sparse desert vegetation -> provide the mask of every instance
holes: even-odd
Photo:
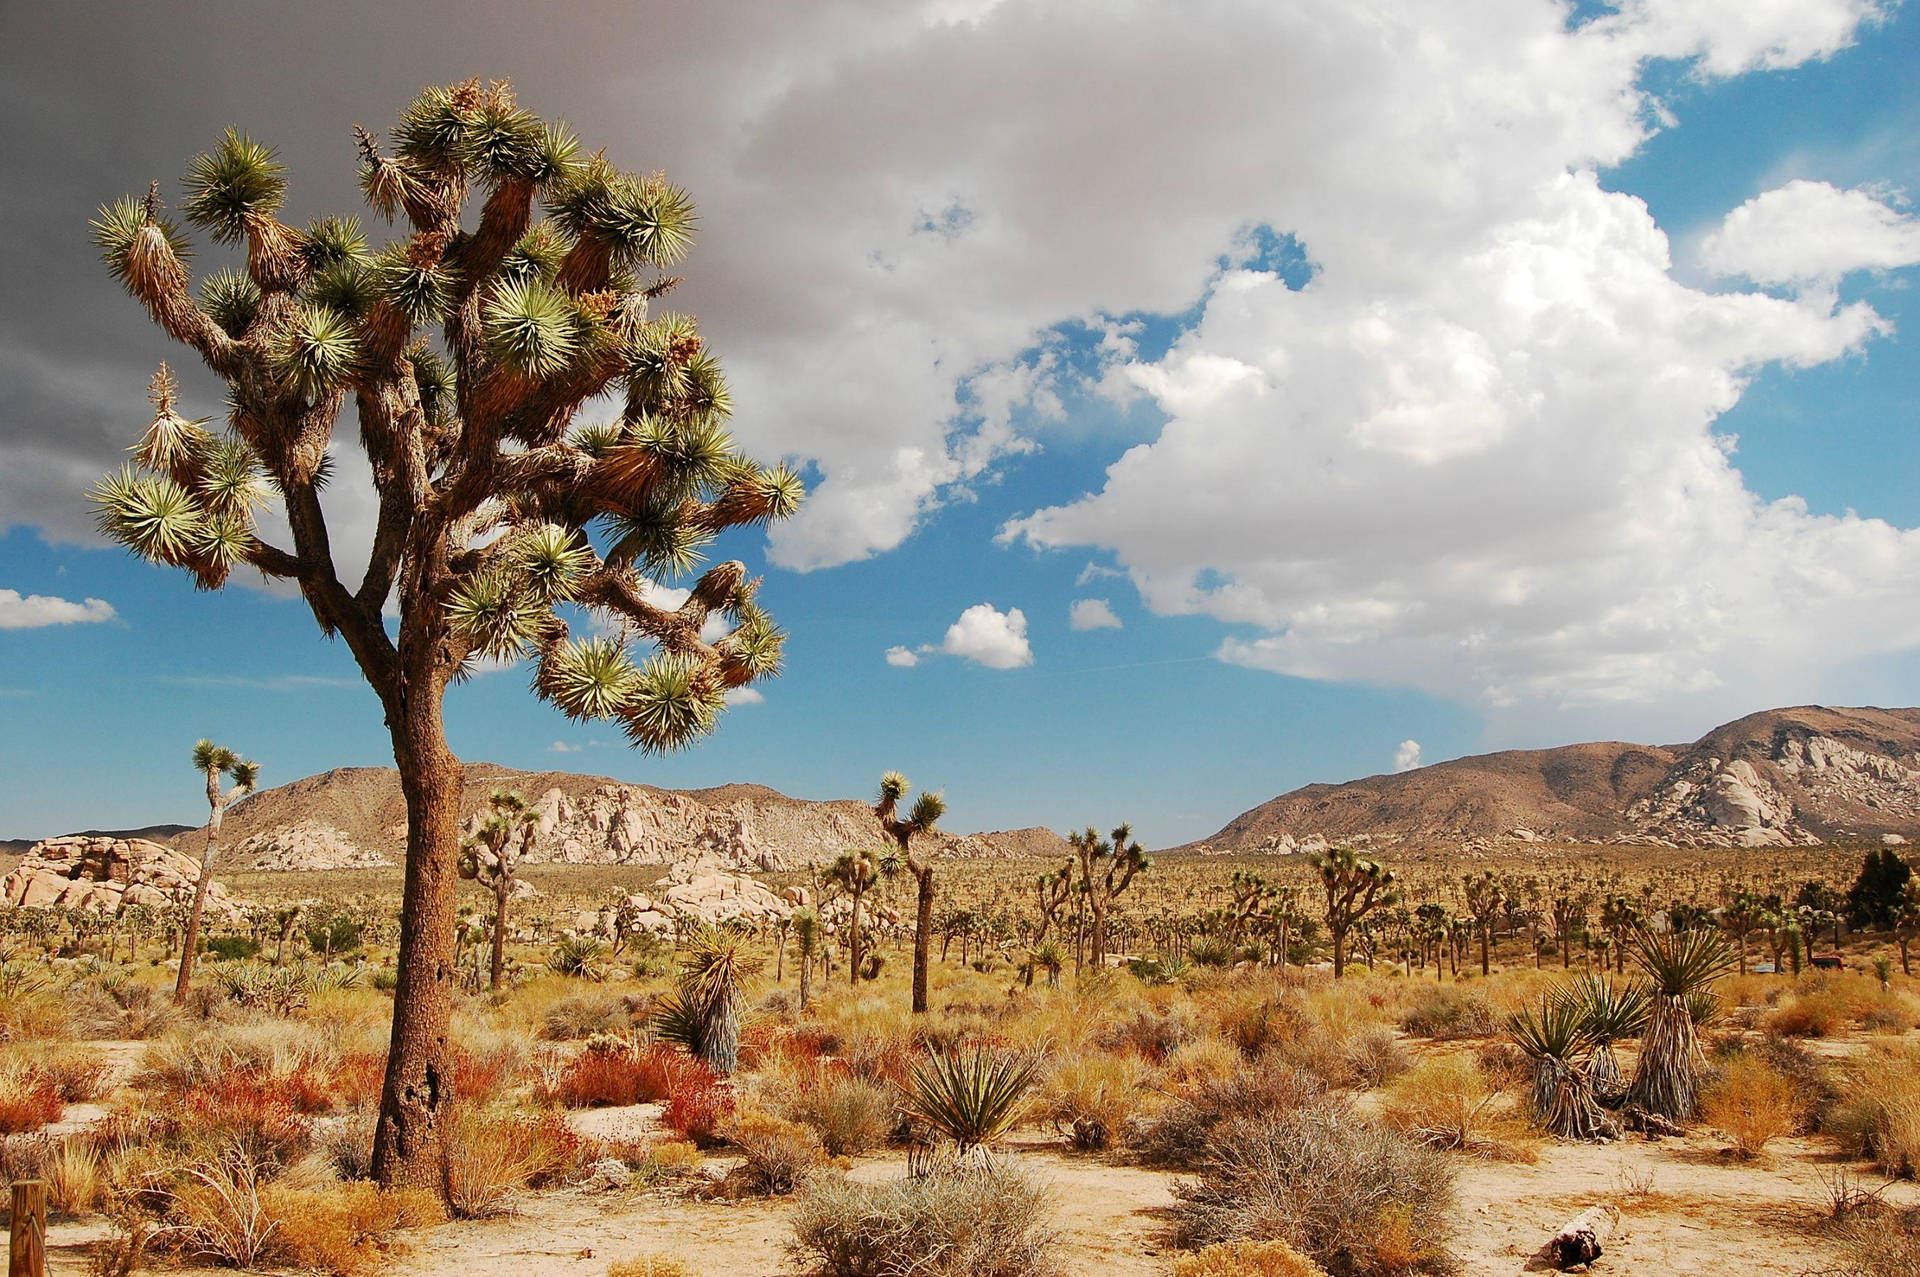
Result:
[[[1894,1272],[1910,1251],[1920,1150],[1920,1042],[1892,928],[1790,904],[1797,897],[1847,898],[1861,859],[1834,853],[1767,856],[1768,881],[1737,886],[1731,857],[1681,870],[1651,855],[1594,873],[1552,853],[1459,874],[1435,852],[1405,858],[1348,933],[1348,970],[1333,976],[1320,868],[1297,857],[1233,863],[1188,855],[1141,864],[1102,922],[1113,956],[1093,963],[1093,918],[1075,884],[1103,863],[946,862],[928,950],[929,1011],[912,1012],[915,880],[907,875],[776,874],[763,881],[804,901],[777,919],[685,924],[643,942],[618,935],[611,895],[646,890],[659,871],[537,868],[541,892],[503,913],[492,881],[467,883],[477,931],[453,1013],[446,1168],[433,1186],[381,1190],[370,1179],[396,954],[394,874],[233,876],[246,912],[209,927],[191,997],[172,1006],[179,917],[155,917],[140,948],[59,906],[1,912],[0,1106],[6,1174],[49,1182],[55,1252],[81,1262],[369,1274],[508,1268],[565,1235],[621,1273],[694,1271],[722,1259],[780,1273],[1309,1273],[1346,1277],[1473,1271],[1521,1260],[1586,1205],[1611,1202],[1625,1213],[1605,1270],[1648,1273],[1696,1259],[1697,1221],[1739,1197],[1766,1201],[1767,1272]],[[1726,902],[1748,894],[1801,956],[1801,969],[1739,973]],[[298,898],[306,920],[285,946],[232,943],[272,937]],[[1686,1025],[1649,1028],[1662,997]],[[862,894],[857,969],[849,896]],[[800,946],[791,917],[818,918]],[[1691,1112],[1643,1102],[1686,1095]],[[1034,882],[1068,883],[1053,905]]]

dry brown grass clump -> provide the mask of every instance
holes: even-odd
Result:
[[[54,1080],[42,1071],[17,1059],[0,1060],[0,1136],[20,1134],[37,1130],[60,1119],[65,1103]]]
[[[1471,1055],[1459,1054],[1427,1058],[1390,1084],[1383,1101],[1382,1117],[1389,1127],[1431,1148],[1462,1151],[1514,1161],[1534,1161],[1537,1153],[1522,1124],[1504,1110],[1504,1089]]]
[[[1835,1277],[1910,1277],[1920,1270],[1920,1209],[1871,1211],[1858,1214],[1841,1225],[1839,1231],[1843,1258],[1841,1267],[1825,1270]]]
[[[1909,1178],[1920,1172],[1920,1052],[1910,1048],[1903,1051],[1879,1048],[1851,1066],[1842,1077],[1839,1096],[1826,1123],[1826,1129],[1841,1140],[1850,1153],[1871,1159],[1884,1174]]]
[[[609,1266],[607,1277],[695,1277],[694,1270],[678,1259],[656,1256],[642,1256],[615,1262]]]
[[[1327,1277],[1324,1269],[1284,1241],[1272,1240],[1263,1242],[1241,1242],[1216,1244],[1175,1260],[1171,1277]]]
[[[787,1116],[810,1127],[818,1135],[827,1152],[835,1156],[855,1156],[883,1144],[896,1119],[896,1103],[889,1092],[864,1080],[833,1069],[796,1088],[785,1107]]]
[[[1147,1088],[1148,1068],[1138,1057],[1094,1052],[1057,1060],[1042,1083],[1039,1109],[1078,1151],[1103,1151],[1115,1135],[1125,1131],[1132,1120],[1156,1107],[1157,1094]]]
[[[444,1222],[445,1213],[437,1194],[419,1189],[382,1190],[369,1183],[342,1183],[313,1188],[294,1188],[275,1183],[262,1193],[262,1204],[274,1227],[268,1250],[274,1264],[335,1277],[373,1277],[384,1269],[389,1257],[401,1250],[403,1232]]]
[[[1741,1157],[1758,1158],[1773,1139],[1793,1132],[1801,1122],[1806,1103],[1791,1080],[1755,1054],[1741,1053],[1727,1062],[1716,1081],[1703,1094],[1700,1115],[1705,1122],[1728,1135]]]
[[[728,1176],[725,1186],[727,1192],[779,1197],[793,1192],[807,1177],[828,1164],[827,1153],[818,1135],[808,1126],[759,1111],[748,1111],[733,1118],[726,1129],[727,1141],[740,1151],[745,1160]]]
[[[985,1169],[869,1184],[854,1183],[837,1174],[810,1179],[795,1208],[789,1254],[828,1277],[1051,1277],[1060,1272],[1054,1253],[1057,1241],[1048,1223],[1048,1199],[1036,1184],[1008,1166],[994,1164]]]
[[[1175,1228],[1177,1240],[1188,1247],[1243,1240],[1286,1240],[1322,1265],[1334,1277],[1406,1277],[1409,1273],[1450,1273],[1454,1171],[1443,1154],[1422,1147],[1395,1132],[1362,1119],[1348,1103],[1328,1097],[1289,1111],[1249,1116],[1223,1125],[1211,1136],[1198,1181],[1176,1187]]]
[[[1210,1139],[1221,1125],[1258,1113],[1291,1111],[1326,1094],[1325,1084],[1312,1074],[1273,1062],[1203,1082],[1171,1101],[1150,1118],[1134,1124],[1127,1134],[1127,1147],[1142,1164],[1183,1171],[1197,1169],[1207,1160]]]

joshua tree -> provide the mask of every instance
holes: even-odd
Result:
[[[463,841],[459,869],[460,877],[474,880],[489,889],[495,899],[490,961],[490,989],[498,993],[504,978],[505,942],[508,907],[517,879],[517,869],[530,852],[539,827],[539,816],[521,794],[495,789],[489,796],[487,813],[475,833]]]
[[[1899,900],[1892,909],[1892,930],[1899,949],[1903,974],[1911,976],[1910,948],[1915,939],[1920,937],[1920,880],[1910,879],[1904,886]]]
[[[1505,902],[1504,892],[1491,871],[1487,871],[1477,878],[1469,877],[1465,883],[1465,901],[1480,939],[1480,962],[1483,977],[1490,973],[1490,954],[1491,930]]]
[[[1765,924],[1766,912],[1761,901],[1749,892],[1741,891],[1721,911],[1720,924],[1735,939],[1737,969],[1740,974],[1746,974],[1746,959],[1747,941],[1750,934]]]
[[[896,843],[901,859],[916,881],[916,912],[911,1003],[911,1013],[920,1014],[928,1011],[930,954],[932,941],[935,888],[934,863],[930,857],[915,858],[910,845],[915,836],[930,833],[946,810],[942,793],[922,791],[905,820],[897,818],[896,810],[911,788],[908,778],[897,770],[884,773],[874,811],[887,835]]]
[[[857,984],[861,978],[864,947],[861,931],[861,906],[866,893],[878,882],[881,870],[879,862],[871,851],[847,850],[838,857],[827,873],[827,881],[847,894],[851,902],[849,922],[849,953],[850,983]]]
[[[1113,830],[1110,839],[1102,839],[1091,826],[1069,838],[1078,872],[1078,890],[1085,903],[1089,920],[1089,958],[1096,970],[1104,968],[1108,951],[1109,925],[1115,901],[1131,884],[1137,874],[1151,868],[1152,862],[1132,836],[1131,825],[1123,824]]]
[[[1397,902],[1396,876],[1375,861],[1360,858],[1351,847],[1336,847],[1314,857],[1312,862],[1320,875],[1325,897],[1325,916],[1332,945],[1335,979],[1344,975],[1347,936],[1352,927],[1375,908]]]
[[[1528,1057],[1533,1073],[1532,1102],[1538,1120],[1547,1132],[1562,1139],[1579,1140],[1611,1139],[1618,1135],[1618,1126],[1598,1107],[1590,1074],[1581,1064],[1582,1053],[1591,1045],[1581,1008],[1573,999],[1544,997],[1537,1010],[1525,1007],[1508,1018],[1508,1035]]]
[[[258,763],[243,759],[231,750],[203,738],[193,747],[192,764],[204,777],[210,815],[204,831],[205,838],[199,874],[184,934],[174,996],[176,1003],[184,1003],[189,993],[191,978],[225,810],[234,799],[252,791],[256,787],[259,771]],[[231,775],[233,786],[223,789],[223,778]]]
[[[794,911],[790,918],[798,959],[800,1008],[803,1013],[808,1009],[810,1001],[812,964],[819,950],[821,934],[819,915],[811,908],[802,908]]]
[[[802,485],[785,468],[761,469],[735,450],[723,428],[731,403],[719,366],[690,318],[649,312],[691,244],[692,201],[662,177],[631,176],[518,106],[508,85],[473,82],[427,90],[401,115],[389,154],[369,132],[357,131],[362,189],[374,214],[404,226],[395,243],[370,252],[355,218],[324,218],[297,229],[277,219],[288,184],[273,150],[231,130],[189,166],[181,212],[219,243],[245,246],[245,270],[213,272],[194,296],[185,235],[161,210],[158,186],[102,209],[93,231],[109,268],[168,335],[190,348],[227,387],[228,429],[219,433],[179,414],[177,382],[164,367],[151,386],[156,415],[130,466],[96,487],[102,530],[146,559],[186,569],[203,588],[220,588],[237,566],[296,584],[325,634],[342,638],[383,707],[407,806],[407,857],[392,1035],[372,1161],[381,1185],[439,1180],[443,1116],[453,1098],[448,1055],[461,767],[445,741],[443,694],[479,660],[534,657],[534,689],[574,718],[615,720],[642,750],[676,750],[714,730],[728,690],[775,674],[783,641],[737,561],[708,568],[676,610],[663,606],[653,581],[697,566],[701,548],[727,529],[784,518],[798,506]],[[337,419],[351,400],[379,512],[368,565],[357,581],[343,577],[319,499]],[[590,608],[617,623],[616,636],[572,641],[558,607]],[[252,512],[271,499],[283,507],[291,545],[266,541]],[[614,421],[581,427],[578,414],[613,397]],[[638,640],[655,653],[637,666],[629,647]],[[724,615],[732,624],[716,639],[708,624]]]
[[[1733,965],[1733,958],[1723,934],[1711,928],[1656,934],[1643,928],[1633,934],[1636,956],[1651,981],[1646,1027],[1642,1035],[1636,1072],[1628,1092],[1629,1101],[1665,1118],[1685,1122],[1694,1114],[1704,1054],[1699,1043],[1696,1020],[1711,998],[1710,984]]]
[[[1074,882],[1073,862],[1070,860],[1058,870],[1038,874],[1036,881],[1036,898],[1039,920],[1034,937],[1035,944],[1042,943],[1071,896]]]

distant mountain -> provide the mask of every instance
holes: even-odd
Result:
[[[735,784],[701,790],[677,791],[564,772],[524,772],[488,764],[468,764],[461,802],[462,819],[471,828],[492,789],[515,789],[532,801],[542,820],[532,860],[587,864],[670,864],[689,861],[738,870],[780,870],[828,861],[850,847],[881,845],[884,836],[866,803],[853,800],[816,801],[792,798],[761,785]],[[339,768],[251,795],[230,808],[224,822],[222,863],[236,869],[293,870],[365,867],[399,863],[405,852],[405,806],[397,772],[390,768]],[[1065,840],[1043,828],[964,835],[937,833],[932,840],[936,854],[951,857],[1001,857],[1062,854]],[[204,837],[197,828],[170,838],[176,848],[198,855]]]
[[[1798,845],[1861,837],[1920,838],[1920,709],[1801,707],[1759,712],[1715,729],[1691,744],[1658,746],[1603,742],[1474,756],[1341,784],[1314,784],[1290,792],[1241,814],[1213,836],[1179,850],[1237,853],[1307,851],[1343,841],[1383,845],[1448,841],[1519,842],[1549,841],[1739,846]]]

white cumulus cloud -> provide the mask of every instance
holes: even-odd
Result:
[[[729,689],[724,695],[725,703],[731,707],[762,704],[766,699],[764,693],[756,688],[743,686]]]
[[[1722,276],[1742,276],[1762,284],[1831,282],[1860,269],[1889,270],[1920,263],[1920,222],[1864,189],[1841,190],[1825,182],[1797,180],[1753,198],[1730,212],[1720,227],[1701,242],[1702,264]]]
[[[903,645],[896,645],[889,648],[885,655],[887,664],[895,667],[910,668],[918,665],[920,659],[914,650]]]
[[[1396,749],[1393,762],[1393,769],[1396,773],[1409,771],[1422,767],[1422,746],[1417,740],[1407,739],[1402,741]]]
[[[107,601],[95,597],[76,602],[50,595],[23,595],[12,589],[0,589],[0,630],[29,629],[77,623],[95,623],[117,619],[117,613]]]
[[[1070,625],[1073,630],[1118,629],[1123,628],[1120,618],[1116,615],[1107,599],[1100,598],[1074,600],[1070,608]]]
[[[1013,669],[1033,664],[1033,655],[1027,635],[1027,620],[1020,608],[1013,608],[1003,613],[989,603],[980,603],[967,608],[945,634],[940,650],[993,669]]]

